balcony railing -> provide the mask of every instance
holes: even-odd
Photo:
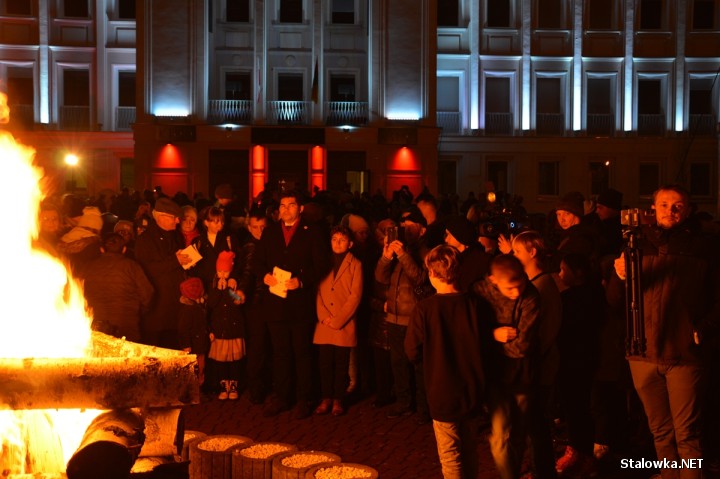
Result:
[[[593,136],[610,136],[614,134],[614,114],[610,113],[605,114],[587,114],[587,134]]]
[[[210,100],[208,106],[208,123],[213,124],[221,124],[225,123],[244,124],[251,123],[253,118],[253,102],[250,100]]]
[[[32,129],[34,125],[34,109],[33,105],[21,105],[18,104],[14,105],[10,105],[10,126],[11,126],[23,129]]]
[[[60,106],[59,109],[60,112],[59,125],[61,129],[70,130],[90,130],[90,110],[89,106]]]
[[[714,135],[717,133],[716,126],[717,121],[713,114],[690,114],[689,131],[694,134],[701,135]]]
[[[536,115],[536,132],[541,135],[547,135],[560,136],[564,134],[565,128],[565,123],[564,114],[560,113],[542,113],[538,112]]]
[[[514,125],[513,113],[509,112],[487,112],[485,115],[485,133],[489,135],[513,135]]]
[[[310,123],[312,102],[296,101],[267,101],[267,120],[269,124],[284,125],[306,125]]]
[[[436,114],[436,118],[437,126],[442,129],[442,135],[457,135],[461,133],[461,112],[452,111],[454,112],[446,111],[438,111]]]
[[[638,134],[642,136],[663,136],[665,132],[665,114],[638,114]]]
[[[135,122],[136,118],[136,107],[117,107],[116,110],[115,127],[116,131],[131,131],[131,125]]]
[[[350,102],[332,101],[325,104],[326,120],[326,124],[333,126],[344,125],[359,126],[366,125],[368,121],[368,102]]]

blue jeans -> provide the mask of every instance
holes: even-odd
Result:
[[[656,452],[659,460],[679,461],[683,459],[694,459],[703,457],[701,446],[701,412],[703,369],[701,365],[661,365],[657,363],[633,360],[629,362],[634,385],[643,404],[650,430],[653,435]],[[663,479],[701,479],[701,469],[662,469],[661,474]]]
[[[503,479],[517,479],[519,476],[525,449],[529,400],[528,394],[518,393],[503,385],[490,385],[488,401],[491,425],[490,444],[491,453],[499,475]]]
[[[479,466],[477,450],[478,442],[477,438],[478,432],[478,422],[476,417],[455,422],[444,422],[433,420],[433,425],[441,467],[444,479],[473,479],[477,477]]]

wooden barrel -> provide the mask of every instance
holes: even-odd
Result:
[[[292,452],[281,453],[274,457],[272,464],[272,479],[304,479],[307,471],[314,466],[323,465],[328,465],[332,463],[339,463],[341,460],[340,456],[328,452],[320,451],[290,451]]]
[[[243,436],[231,435],[216,435],[214,436],[207,436],[191,441],[189,448],[189,458],[190,462],[189,475],[189,479],[232,479],[232,449],[239,446],[253,443],[252,439]]]
[[[189,430],[184,431],[183,441],[181,455],[182,460],[189,460],[189,447],[190,443],[198,439],[205,438],[207,434],[199,431]]]
[[[305,479],[334,479],[341,477],[344,479],[377,479],[379,476],[377,470],[365,465],[350,463],[338,463],[336,464],[320,465],[310,468],[306,473]]]
[[[237,447],[232,450],[232,479],[272,479],[272,462],[275,456],[279,454],[291,451],[297,451],[297,447],[291,444],[276,442],[260,442],[250,445]]]

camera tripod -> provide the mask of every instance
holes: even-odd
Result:
[[[625,291],[626,295],[626,356],[645,356],[646,348],[646,341],[644,324],[643,303],[641,280],[641,251],[637,245],[638,237],[638,229],[629,229],[623,233],[627,240],[624,252],[624,256],[626,271]]]

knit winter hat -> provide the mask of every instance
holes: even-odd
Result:
[[[220,271],[227,272],[232,272],[235,254],[230,251],[224,251],[220,252],[218,258],[216,262],[216,269],[219,273]]]
[[[577,192],[571,192],[562,197],[556,207],[556,210],[561,211],[566,211],[571,213],[581,219],[584,215],[584,198],[581,193]]]
[[[369,226],[366,220],[361,216],[353,214],[349,214],[347,220],[347,226],[353,233],[357,233],[358,231],[365,230],[369,230]]]
[[[423,227],[427,227],[427,221],[420,211],[416,205],[410,205],[401,215],[400,223],[407,221],[422,225]]]
[[[184,280],[180,285],[180,291],[182,295],[188,298],[196,301],[203,297],[204,293],[204,289],[203,284],[200,278],[194,277]]]
[[[623,194],[615,189],[609,188],[602,192],[598,197],[596,203],[615,210],[620,211],[622,208],[622,202]]]
[[[165,197],[161,197],[156,200],[154,207],[154,210],[158,212],[172,215],[178,218],[182,217],[182,212],[179,206],[173,201]]]
[[[230,184],[225,183],[218,185],[215,189],[214,194],[217,199],[233,199],[233,192],[232,188]]]
[[[103,226],[103,222],[100,210],[96,207],[89,206],[83,208],[82,212],[82,216],[78,219],[78,226],[92,229],[98,231],[102,230]]]
[[[461,216],[456,216],[449,219],[446,224],[446,230],[460,243],[466,246],[471,246],[477,242],[478,236],[475,231],[472,224],[465,218]]]

